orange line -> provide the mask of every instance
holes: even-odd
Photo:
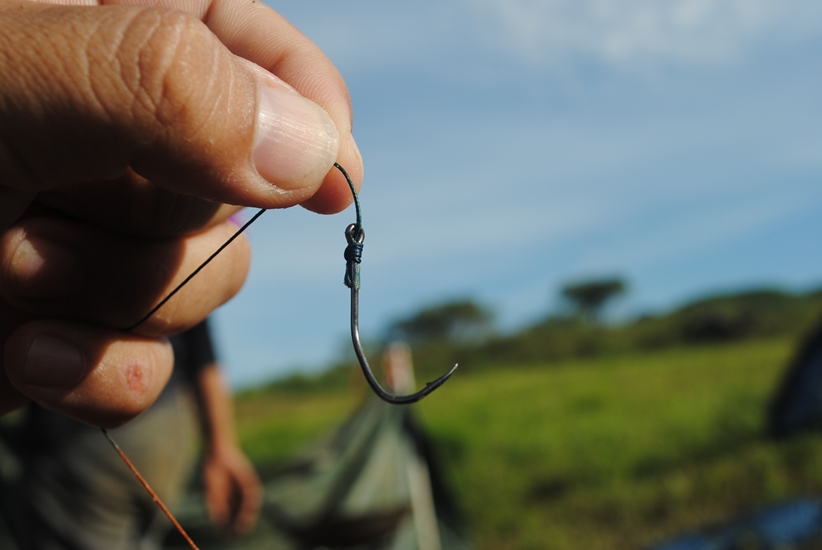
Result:
[[[199,550],[199,549],[180,524],[143,477],[106,430],[101,428],[103,434],[124,462],[154,501],[160,508],[188,543],[193,550]]]

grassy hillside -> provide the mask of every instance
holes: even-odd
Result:
[[[554,363],[548,368],[508,364],[459,376],[417,407],[435,440],[456,492],[465,509],[478,548],[492,550],[635,548],[686,528],[721,519],[740,510],[796,494],[822,494],[822,439],[814,434],[776,445],[762,437],[765,403],[793,350],[793,340],[783,339],[629,353]],[[342,389],[317,392],[257,391],[238,396],[238,417],[242,442],[257,463],[265,467],[341,421],[358,399]]]

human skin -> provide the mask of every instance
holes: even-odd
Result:
[[[98,3],[0,0],[0,230],[0,339],[4,344],[0,377],[0,415],[32,401],[89,424],[113,428],[141,413],[156,399],[169,377],[174,358],[165,337],[193,326],[236,293],[245,281],[250,253],[248,242],[239,238],[151,318],[131,331],[124,330],[143,316],[237,229],[227,218],[241,206],[281,208],[299,205],[317,213],[335,213],[351,203],[350,191],[340,172],[331,169],[335,160],[345,167],[358,187],[362,179],[362,162],[351,132],[351,104],[343,79],[319,49],[274,11],[256,0],[117,0]]]
[[[263,492],[261,483],[252,464],[239,446],[235,430],[233,401],[217,364],[213,363],[203,368],[198,374],[194,384],[195,394],[198,401],[200,420],[204,437],[203,482],[206,509],[212,522],[220,526],[228,528],[236,534],[247,534],[255,525],[261,508]]]

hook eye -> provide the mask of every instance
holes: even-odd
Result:
[[[353,223],[348,225],[345,231],[345,235],[348,243],[351,244],[353,243],[362,244],[364,241],[365,232],[363,227]]]

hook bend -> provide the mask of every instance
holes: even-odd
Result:
[[[446,373],[435,380],[427,382],[424,388],[413,394],[402,396],[397,396],[384,390],[376,379],[369,365],[361,344],[358,323],[358,286],[351,285],[351,336],[354,349],[363,374],[374,392],[383,400],[391,404],[405,405],[417,402],[434,391],[449,379],[458,367],[457,363]]]

